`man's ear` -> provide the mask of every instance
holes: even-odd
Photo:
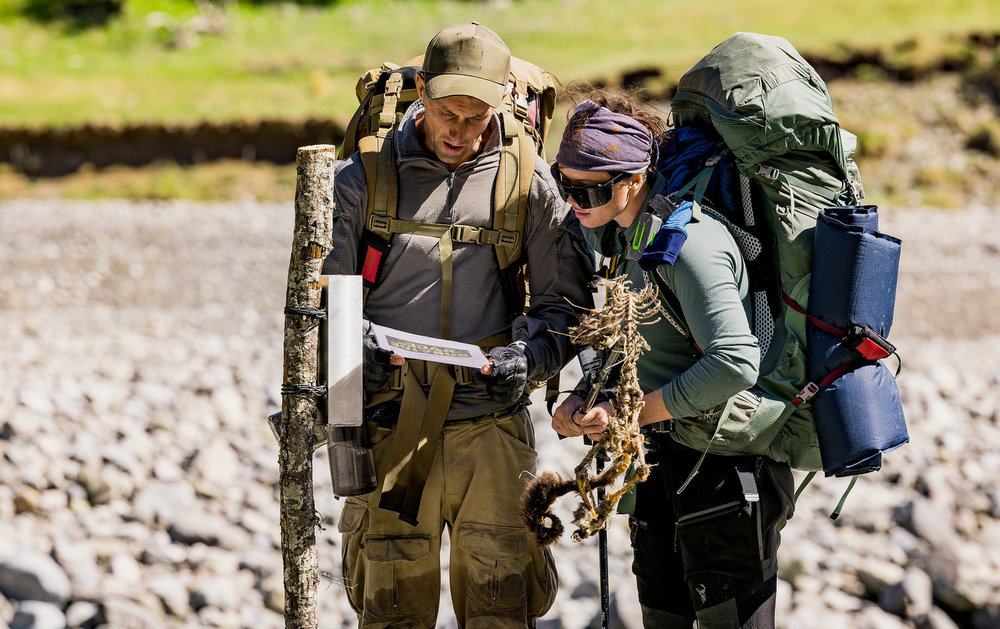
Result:
[[[424,99],[425,91],[425,83],[422,71],[415,74],[415,80],[416,88],[418,93],[418,97],[423,101],[426,107],[426,100]]]

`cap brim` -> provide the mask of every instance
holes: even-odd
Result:
[[[504,90],[504,86],[482,78],[456,74],[440,74],[426,77],[425,89],[428,97],[433,100],[450,96],[467,96],[475,98],[494,108],[500,107]]]

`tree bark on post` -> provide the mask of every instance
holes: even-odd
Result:
[[[294,231],[288,275],[284,337],[282,403],[282,426],[279,443],[280,518],[284,582],[284,612],[286,629],[317,628],[317,588],[319,576],[315,532],[319,521],[315,507],[313,491],[313,424],[320,416],[320,404],[326,401],[303,387],[323,384],[316,382],[318,366],[318,319],[307,314],[289,313],[289,309],[319,308],[321,301],[320,275],[323,260],[331,249],[333,202],[333,167],[335,159],[334,146],[315,145],[298,148]]]

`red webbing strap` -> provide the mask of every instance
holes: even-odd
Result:
[[[846,332],[811,315],[786,293],[782,293],[783,299],[788,306],[797,312],[805,316],[809,322],[828,334],[844,340],[865,359],[873,361],[882,359],[890,355],[895,349],[890,343],[869,328],[861,326],[853,326],[850,332]],[[812,397],[820,390],[834,381],[841,376],[859,367],[859,361],[854,360],[832,371],[822,378],[818,383],[810,382],[793,398],[792,403],[797,407]]]
[[[880,360],[889,356],[895,351],[895,347],[884,338],[869,327],[855,325],[847,332],[841,330],[808,313],[794,300],[785,293],[782,293],[783,299],[788,306],[806,317],[808,321],[821,330],[835,337],[845,339],[851,347],[868,360]]]
[[[856,362],[850,362],[834,370],[829,373],[817,383],[809,382],[798,394],[792,401],[793,405],[797,407],[809,399],[820,390],[834,381],[841,376],[853,370],[858,366]]]
[[[813,325],[827,333],[840,338],[846,337],[847,333],[825,322],[810,314],[804,309],[793,299],[786,293],[782,292],[783,299],[788,306],[797,312],[805,316]]]

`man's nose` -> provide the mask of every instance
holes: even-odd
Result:
[[[464,135],[467,126],[463,123],[459,122],[453,122],[448,128],[449,137],[457,139],[461,139]]]

